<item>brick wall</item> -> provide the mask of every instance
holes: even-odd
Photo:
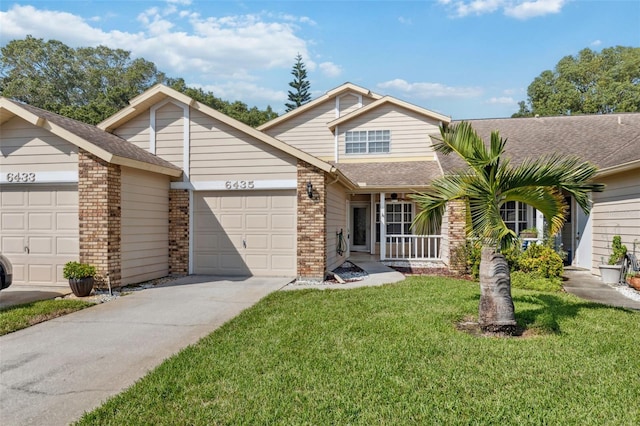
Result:
[[[120,166],[110,164],[81,149],[78,154],[79,160],[79,180],[78,184],[79,206],[79,234],[80,262],[93,265],[97,268],[96,285],[103,286],[107,284],[107,276],[112,287],[119,287],[121,279],[121,177]]]
[[[465,272],[466,266],[466,259],[461,254],[466,242],[466,233],[465,229],[466,223],[466,200],[456,200],[447,203],[445,217],[448,224],[442,228],[447,232],[442,234],[447,239],[446,251],[443,258],[448,265],[451,272],[461,274]]]
[[[300,279],[321,281],[325,278],[326,264],[326,179],[323,171],[301,160],[298,159],[297,175],[297,274]],[[313,198],[309,198],[306,187],[309,181],[313,186]]]
[[[171,189],[169,193],[169,274],[174,275],[187,275],[189,271],[189,191]]]

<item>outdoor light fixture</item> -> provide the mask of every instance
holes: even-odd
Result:
[[[311,182],[312,181],[308,181],[306,185],[306,189],[308,197],[312,199],[313,197],[313,186]]]

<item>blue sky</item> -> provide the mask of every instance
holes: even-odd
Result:
[[[380,94],[390,95],[457,119],[507,117],[517,110],[517,102],[526,99],[526,87],[544,70],[553,68],[563,56],[576,54],[586,46],[595,50],[618,45],[640,47],[640,0],[471,0],[395,1],[212,1],[180,0],[150,1],[64,1],[20,1],[0,0],[0,44],[29,35],[45,39],[57,39],[72,47],[104,45],[131,51],[133,56],[151,60],[170,77],[183,77],[188,84],[210,90],[223,99],[238,100],[263,109],[269,104],[279,113],[283,112],[295,56],[300,52],[306,64],[314,98],[347,81],[360,85]]]

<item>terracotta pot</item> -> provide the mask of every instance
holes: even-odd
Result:
[[[88,296],[91,292],[93,288],[94,282],[94,277],[85,277],[83,278],[69,278],[69,284],[71,289],[74,295],[78,297],[84,297]]]
[[[634,276],[629,279],[629,285],[635,289],[635,290],[640,291],[640,276]]]

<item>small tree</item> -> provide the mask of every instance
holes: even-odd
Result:
[[[308,80],[305,65],[302,60],[302,57],[299,53],[296,57],[296,61],[291,72],[295,79],[289,83],[289,86],[294,89],[294,91],[288,90],[288,97],[289,103],[285,103],[286,108],[287,106],[286,113],[308,102],[312,98],[309,92],[310,84]]]

